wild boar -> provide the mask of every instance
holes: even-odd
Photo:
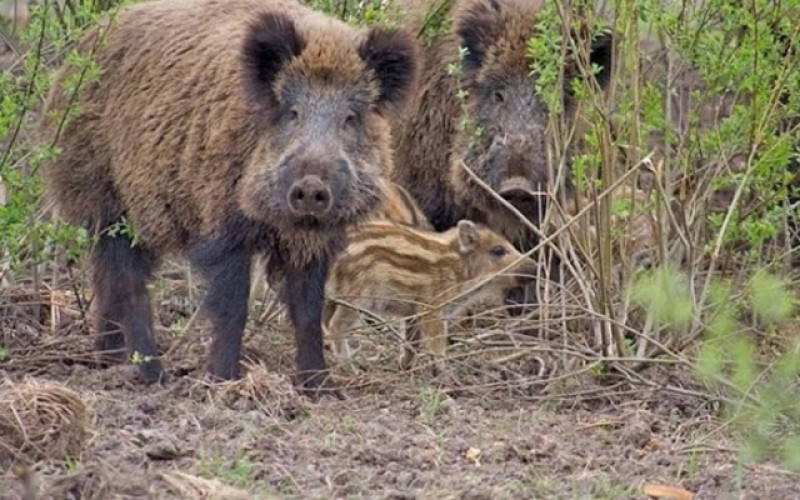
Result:
[[[268,255],[268,276],[280,288],[295,330],[297,384],[308,394],[329,385],[321,329],[324,284],[332,258],[345,246],[347,228],[368,217],[380,203],[379,180],[392,168],[389,119],[403,107],[416,82],[416,50],[410,36],[399,30],[378,27],[360,31],[291,0],[158,0],[125,7],[110,24],[93,29],[78,45],[83,52],[93,51],[102,72],[98,80],[81,88],[76,98],[81,114],[70,119],[56,142],[63,152],[43,170],[48,194],[66,221],[85,227],[97,240],[91,254],[97,318],[97,352],[109,352],[116,359],[136,353],[143,357],[138,371],[147,382],[163,380],[164,372],[153,337],[152,311],[145,285],[161,259],[170,254],[186,256],[210,286],[199,308],[210,321],[213,336],[207,370],[216,379],[237,379],[240,375],[239,357],[246,318],[253,255]],[[65,108],[72,98],[61,87],[75,70],[66,66],[57,76],[44,114]],[[130,232],[109,231],[121,223],[131,225],[136,238]],[[58,121],[47,118],[46,130],[57,129]]]
[[[393,136],[396,154],[390,178],[406,188],[419,203],[437,231],[453,227],[464,216],[484,222],[511,240],[520,251],[530,250],[537,242],[536,236],[510,212],[470,179],[462,164],[470,168],[495,191],[537,224],[546,204],[543,194],[548,186],[547,144],[549,139],[547,129],[549,110],[535,90],[536,75],[532,73],[527,51],[528,41],[536,35],[536,19],[544,3],[539,0],[454,0],[442,13],[452,19],[451,30],[424,48],[423,67],[417,93]],[[590,62],[603,68],[596,77],[601,86],[606,85],[610,73],[612,34],[601,33],[594,37],[590,51]],[[421,14],[440,4],[429,0],[406,0],[405,22],[410,25],[418,24]],[[458,125],[465,112],[482,131],[478,138]],[[449,66],[459,63],[461,46],[467,49],[458,79],[449,73]],[[459,78],[467,94],[464,104],[459,99]],[[572,116],[571,95],[565,92],[566,111]]]
[[[528,41],[537,35],[536,22],[544,3],[540,0],[454,0],[446,3],[433,0],[404,0],[402,22],[411,31],[418,32],[423,18],[436,9],[450,27],[446,34],[436,37],[424,47],[420,85],[402,120],[395,125],[393,137],[397,157],[390,178],[406,188],[419,203],[436,230],[441,231],[454,226],[459,219],[466,218],[485,223],[506,237],[522,252],[530,251],[540,242],[537,234],[475,181],[463,167],[469,167],[476,175],[538,228],[547,207],[547,193],[552,174],[548,165],[549,122],[551,112],[536,91],[536,74],[531,71],[532,62],[528,56]],[[595,33],[589,49],[590,61],[602,69],[595,77],[601,88],[606,88],[611,71],[613,36],[608,33]],[[565,90],[563,110],[568,120],[575,121],[575,107],[571,93]],[[576,60],[572,57],[566,62],[565,75],[577,74]],[[534,298],[523,299],[522,289],[512,292],[510,302],[530,302]],[[458,76],[450,75],[450,67],[461,64]],[[466,116],[474,126],[466,129],[460,126]],[[556,264],[550,266],[552,279],[558,268]],[[467,50],[460,61],[462,47]],[[482,132],[475,137],[476,128]]]
[[[410,344],[404,351],[401,361],[403,367],[408,368],[413,360],[415,346],[421,337],[428,351],[436,356],[436,371],[443,370],[442,358],[446,353],[448,344],[446,322],[447,312],[457,308],[460,302],[475,294],[503,296],[507,290],[527,282],[533,274],[533,262],[523,257],[507,239],[485,226],[469,220],[460,220],[455,227],[440,233],[418,229],[388,221],[374,220],[350,231],[347,246],[334,263],[326,287],[328,297],[346,302],[357,308],[381,314],[418,317],[418,329],[405,331]],[[346,334],[358,318],[358,310],[328,301],[324,315],[325,329],[330,336],[334,351],[342,360],[350,357]],[[478,287],[480,280],[496,275]]]
[[[428,219],[417,202],[405,188],[395,182],[389,181],[385,181],[382,186],[382,202],[372,218],[387,219],[399,223],[422,229],[433,230],[433,226]]]

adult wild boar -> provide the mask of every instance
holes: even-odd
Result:
[[[249,295],[251,255],[267,255],[270,280],[279,284],[295,330],[297,382],[306,393],[327,386],[321,327],[324,285],[330,261],[344,245],[347,228],[368,217],[380,201],[379,178],[390,169],[392,160],[388,119],[403,106],[415,82],[416,58],[413,40],[401,31],[381,28],[361,32],[291,0],[158,0],[124,8],[109,28],[99,27],[81,41],[81,50],[93,50],[102,72],[99,80],[81,88],[77,98],[81,114],[69,120],[57,141],[63,152],[45,171],[47,189],[64,219],[84,227],[99,238],[91,253],[99,351],[115,353],[118,359],[135,351],[144,357],[139,372],[147,382],[160,380],[164,373],[153,338],[152,314],[145,285],[161,258],[169,254],[185,255],[210,286],[200,308],[210,320],[212,335],[207,371],[218,380],[240,377],[239,357]],[[61,88],[72,69],[61,69],[47,103],[48,110],[63,108],[71,98]],[[132,224],[137,239],[119,231],[108,231],[122,222]]]
[[[424,66],[415,98],[395,133],[395,162],[391,178],[406,188],[419,203],[437,230],[449,228],[465,217],[484,223],[503,234],[521,251],[528,251],[539,243],[535,233],[473,180],[463,168],[464,163],[481,179],[537,226],[546,207],[545,193],[550,175],[547,159],[549,110],[534,88],[537,75],[531,72],[531,62],[527,54],[528,40],[537,35],[535,24],[544,3],[540,0],[452,0],[449,6],[437,0],[405,0],[404,22],[418,32],[422,17],[438,8],[452,20],[450,31],[433,40],[424,50]],[[594,37],[590,49],[590,62],[603,67],[596,79],[605,88],[611,68],[612,35],[599,33]],[[460,83],[468,93],[464,103],[459,100],[458,79],[449,73],[450,64],[458,63],[462,46],[467,51],[461,64]],[[464,111],[483,132],[477,137],[459,127]],[[575,114],[571,95],[565,91],[563,108],[568,117]],[[573,55],[564,73],[576,75],[577,62]]]

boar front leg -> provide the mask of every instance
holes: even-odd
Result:
[[[349,361],[352,357],[352,353],[348,341],[348,332],[358,320],[358,313],[348,307],[338,306],[333,313],[327,326],[328,333],[331,340],[331,345],[335,355],[340,361],[345,362]]]
[[[410,369],[413,363],[416,353],[419,349],[421,341],[421,327],[420,318],[415,316],[406,320],[404,323],[404,329],[405,335],[402,354],[400,358],[400,365],[401,369],[406,370]]]
[[[324,302],[324,286],[327,278],[330,262],[329,257],[321,257],[301,267],[289,267],[285,272],[285,280],[283,288],[283,297],[295,330],[296,363],[297,371],[297,384],[303,393],[315,399],[320,391],[330,391],[336,398],[345,399],[329,376],[324,355],[322,328],[322,313]]]

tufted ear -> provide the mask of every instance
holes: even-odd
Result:
[[[600,66],[601,70],[595,77],[601,89],[606,89],[610,80],[613,62],[612,58],[614,42],[614,37],[611,33],[603,32],[594,37],[591,45],[590,62],[594,65]]]
[[[463,219],[458,222],[459,251],[463,256],[473,252],[477,243],[478,237],[477,229],[475,223],[467,219]]]
[[[407,101],[416,82],[418,67],[418,59],[413,38],[406,32],[394,29],[380,28],[372,28],[359,47],[359,54],[366,64],[374,73],[380,87],[379,106],[385,106],[402,107]]]
[[[262,101],[273,98],[272,84],[281,68],[294,57],[300,54],[305,46],[305,42],[298,33],[292,20],[287,15],[276,13],[265,13],[260,15],[248,26],[243,45],[242,57],[246,90],[251,98],[257,101]]]
[[[463,69],[466,75],[479,71],[484,61],[488,48],[495,42],[502,31],[502,5],[496,0],[479,0],[467,5],[459,12],[457,18],[456,33],[462,44],[468,51],[463,61]]]
[[[595,35],[592,39],[589,48],[589,60],[590,64],[600,66],[600,71],[594,77],[601,90],[605,90],[610,82],[613,65],[613,54],[614,36],[610,33],[602,32]],[[574,78],[579,76],[577,55],[573,54],[567,65],[565,72],[565,93],[569,98],[573,97],[573,90],[570,83]],[[578,39],[577,35],[573,32],[572,36]]]

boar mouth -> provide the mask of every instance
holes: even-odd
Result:
[[[498,192],[500,196],[513,205],[521,204],[525,204],[537,201],[543,194],[535,190],[531,181],[521,177],[515,177],[501,182]]]
[[[295,226],[297,229],[317,231],[322,229],[324,225],[323,221],[319,218],[315,216],[311,215],[299,215],[295,216],[291,216],[291,225]]]

